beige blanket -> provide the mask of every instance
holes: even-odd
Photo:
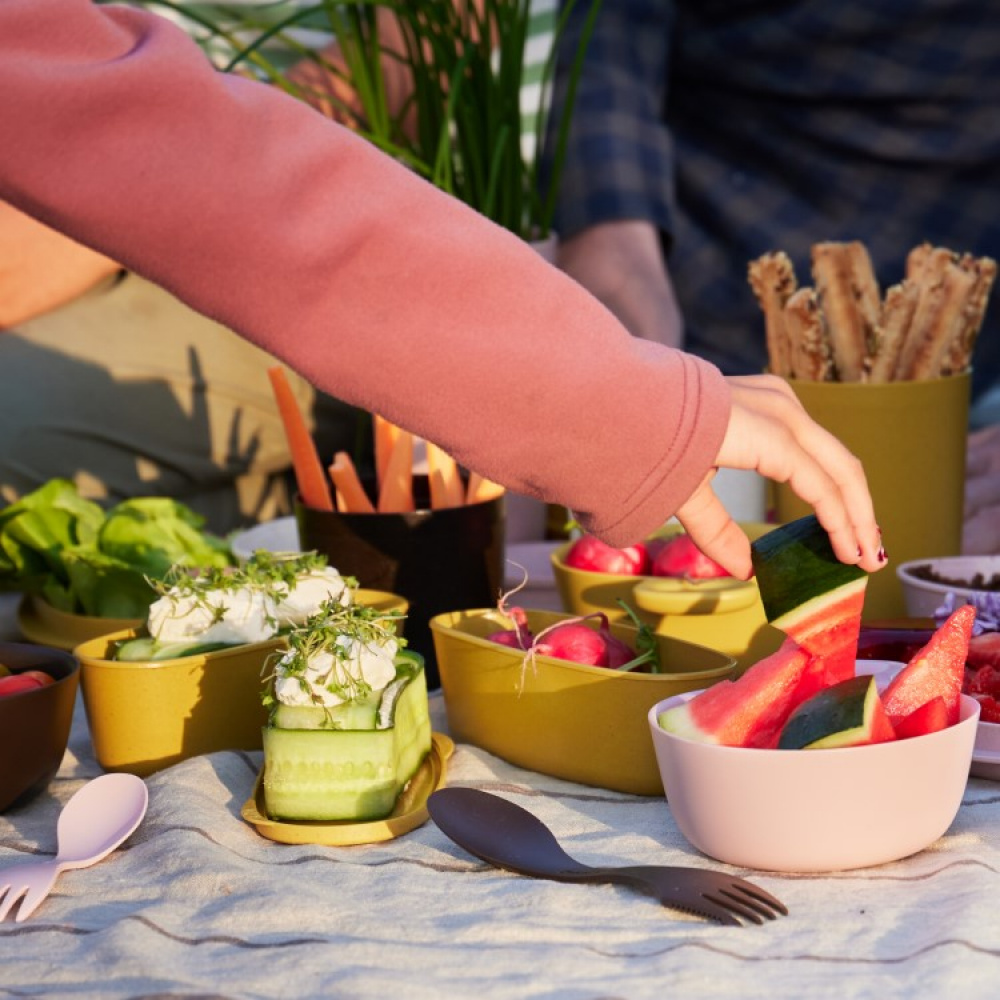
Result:
[[[953,829],[932,849],[898,864],[831,876],[774,876],[740,871],[786,901],[792,915],[760,927],[725,928],[680,915],[626,888],[541,882],[495,870],[468,855],[430,823],[399,839],[379,845],[343,848],[281,845],[262,838],[239,816],[261,762],[258,754],[222,753],[192,760],[149,778],[150,806],[143,824],[121,849],[91,869],[64,873],[47,901],[25,923],[0,923],[0,997],[91,998],[184,997],[243,998],[371,998],[377,1000],[560,998],[567,1000],[709,998],[987,998],[1000,993],[1000,921],[996,915],[1000,886],[1000,785],[972,779]],[[667,803],[578,786],[518,769],[474,748],[461,744],[450,762],[449,782],[497,791],[535,812],[582,861],[711,864],[689,847],[673,824]],[[78,710],[70,750],[50,792],[21,809],[0,816],[0,866],[53,854],[59,805],[100,770],[92,755],[82,710]],[[439,695],[432,699],[436,730],[445,729]]]

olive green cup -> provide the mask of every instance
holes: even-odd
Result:
[[[808,413],[847,446],[863,463],[890,564],[897,564],[919,558],[958,554],[961,550],[965,470],[971,376],[967,373],[929,380],[883,383],[821,383],[790,380],[791,386]],[[904,617],[906,612],[901,584],[890,567],[870,576],[863,613],[866,621]],[[811,511],[784,483],[774,489],[776,519],[781,523],[803,516]]]

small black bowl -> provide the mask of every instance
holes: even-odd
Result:
[[[41,670],[56,679],[52,684],[0,697],[0,812],[25,804],[45,789],[58,771],[68,743],[80,673],[79,660],[71,653],[44,646],[14,643],[0,643],[0,662],[14,674],[29,670]]]

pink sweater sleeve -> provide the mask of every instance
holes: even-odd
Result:
[[[692,357],[630,336],[603,307],[513,236],[430,186],[355,136],[275,89],[214,71],[195,44],[163,18],[126,8],[96,7],[88,0],[2,0],[0,15],[0,197],[166,287],[184,301],[262,346],[329,393],[384,416],[441,445],[465,465],[514,489],[570,506],[587,528],[614,544],[630,543],[661,524],[690,493],[714,461],[730,413],[728,387],[715,368]]]

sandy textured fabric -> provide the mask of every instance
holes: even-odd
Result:
[[[161,495],[179,499],[205,518],[207,528],[219,534],[290,512],[288,443],[266,372],[277,360],[246,340],[192,310],[153,284],[131,273],[90,291],[67,305],[0,335],[0,501],[12,502],[55,477],[72,478],[83,495],[110,504],[134,496]],[[319,399],[306,381],[290,373],[288,379],[300,408],[310,421],[322,456],[332,456],[334,448],[350,447],[356,435],[354,410],[324,396]]]
[[[336,398],[383,415],[447,449],[460,463],[515,490],[570,507],[587,527],[613,544],[633,541],[659,526],[693,491],[717,456],[729,416],[729,390],[717,369],[699,360],[630,336],[603,307],[519,240],[415,176],[356,136],[268,86],[218,73],[178,27],[143,11],[93,5],[86,0],[5,0],[0,6],[0,197],[160,284],[198,311],[249,337]]]
[[[430,823],[393,842],[350,848],[280,845],[262,838],[239,817],[261,764],[258,753],[222,753],[192,760],[147,778],[151,801],[146,819],[124,847],[91,869],[62,874],[53,893],[26,923],[0,923],[0,997],[125,999],[139,997],[288,998],[556,1000],[699,998],[968,998],[995,997],[1000,958],[1000,922],[996,918],[1000,804],[996,783],[971,780],[954,827],[933,848],[901,863],[829,876],[777,876],[738,871],[784,899],[792,915],[761,927],[724,928],[679,915],[624,887],[557,884],[498,872],[466,854]],[[632,797],[568,783],[515,768],[468,745],[459,745],[450,765],[449,783],[487,789],[524,805],[550,826],[571,853],[586,861],[713,865],[686,845],[662,799]],[[78,711],[69,754],[48,794],[0,818],[0,865],[54,854],[58,808],[86,779],[101,773],[92,756],[82,711]],[[431,698],[435,730],[445,726],[441,696]]]

